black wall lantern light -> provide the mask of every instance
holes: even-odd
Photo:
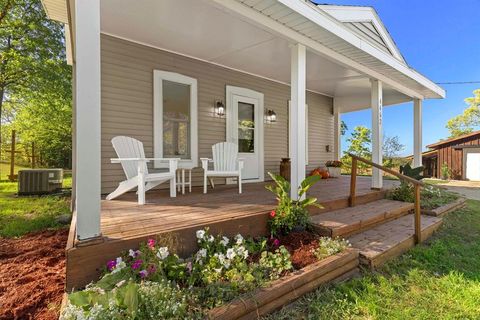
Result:
[[[216,100],[215,103],[214,108],[214,112],[216,116],[220,117],[224,117],[225,115],[225,106],[221,100]]]
[[[277,117],[276,113],[272,110],[268,109],[270,110],[267,110],[266,115],[266,119],[268,123],[275,123],[277,121]]]

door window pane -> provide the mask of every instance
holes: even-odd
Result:
[[[190,86],[174,82],[164,80],[162,81],[163,103],[163,151],[164,157],[175,157],[185,159],[190,159],[190,119]]]
[[[238,140],[239,152],[246,153],[255,153],[254,137],[255,139],[255,122],[254,105],[246,103],[240,102],[238,104]]]

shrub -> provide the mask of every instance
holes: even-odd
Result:
[[[421,188],[421,209],[434,209],[452,202],[458,199],[458,195],[436,187],[427,185]],[[388,192],[387,197],[388,199],[395,200],[412,203],[415,201],[414,192],[414,188],[412,185],[405,183],[401,183],[401,185]]]
[[[441,169],[441,177],[443,180],[447,180],[450,179],[451,175],[451,170],[449,168],[447,163],[445,161],[441,166],[440,171]]]
[[[321,206],[316,203],[317,199],[305,197],[303,200],[293,200],[290,196],[290,183],[285,179],[279,175],[269,173],[276,185],[270,185],[266,186],[267,189],[276,195],[278,202],[277,208],[270,213],[269,228],[272,236],[278,235],[280,233],[287,234],[296,228],[305,229],[309,222],[309,214],[307,208],[309,206],[316,206],[321,208]],[[314,184],[322,178],[318,176],[314,175],[306,178],[301,184],[298,191],[298,198],[301,199]]]

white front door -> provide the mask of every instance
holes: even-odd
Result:
[[[479,152],[475,151],[476,152],[466,152],[466,176],[467,180],[480,181],[480,149]]]
[[[250,181],[264,181],[263,163],[263,94],[252,90],[237,87],[227,86],[227,103],[226,107],[227,119],[227,141],[238,144],[239,153],[239,157],[244,159],[244,168],[242,174],[243,180]]]

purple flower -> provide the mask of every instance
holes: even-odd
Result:
[[[137,260],[132,264],[131,268],[134,270],[138,269],[140,268],[142,264],[142,260],[139,259]]]
[[[148,247],[151,247],[149,248],[154,249],[155,244],[155,240],[153,239],[148,239],[147,243]]]
[[[281,244],[280,243],[279,239],[276,239],[276,237],[273,241],[273,246],[277,247]]]
[[[110,272],[111,271],[116,267],[116,260],[110,260],[107,264],[107,268]]]
[[[148,276],[148,274],[147,270],[141,270],[139,273],[139,274],[142,279]]]

